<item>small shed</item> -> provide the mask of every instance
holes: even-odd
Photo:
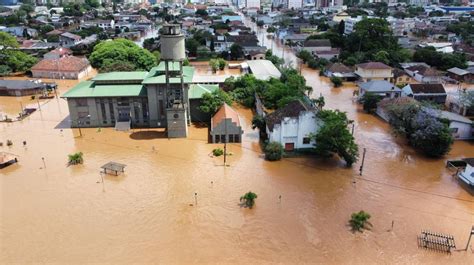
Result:
[[[124,173],[124,169],[126,166],[125,164],[121,164],[116,162],[112,162],[112,161],[107,163],[100,167],[105,171],[102,172],[106,174],[110,174],[112,173],[117,176],[120,173]]]
[[[222,143],[226,142],[233,143],[240,143],[243,132],[241,127],[240,120],[238,113],[228,105],[224,103],[212,118],[211,121],[211,129],[210,134],[212,143]]]

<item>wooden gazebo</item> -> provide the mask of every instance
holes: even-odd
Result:
[[[120,172],[123,173],[124,173],[124,168],[127,166],[124,164],[119,164],[121,163],[113,162],[112,161],[107,163],[100,167],[102,168],[104,173],[106,174],[110,174],[112,173],[117,176]]]

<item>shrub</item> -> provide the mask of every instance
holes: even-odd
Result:
[[[68,155],[68,163],[71,165],[75,165],[84,163],[83,162],[83,153],[81,152],[76,152],[76,153]]]
[[[276,161],[280,160],[283,154],[283,147],[280,143],[276,142],[271,142],[266,145],[264,150],[265,154],[265,159],[271,161]]]
[[[215,148],[217,149],[213,149],[212,152],[214,156],[218,157],[224,154],[224,151],[220,148]]]
[[[362,232],[362,230],[367,228],[367,226],[373,226],[367,221],[371,218],[370,214],[361,210],[361,211],[354,213],[351,215],[351,219],[349,221],[350,226],[351,226],[353,231],[358,231]]]
[[[6,143],[7,146],[12,146],[13,144],[14,143],[10,140],[7,140]]]
[[[330,78],[331,82],[333,83],[335,87],[339,87],[342,86],[343,82],[343,81],[340,77],[336,77],[334,76]]]
[[[255,203],[255,199],[258,197],[257,194],[250,191],[244,194],[244,195],[240,197],[240,201],[244,203],[244,205],[250,208],[252,208],[253,207]]]

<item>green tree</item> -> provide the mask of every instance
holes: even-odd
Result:
[[[227,64],[227,63],[224,59],[220,58],[218,58],[219,71],[220,70],[224,70]]]
[[[351,218],[349,221],[350,226],[351,226],[353,231],[357,231],[362,232],[362,230],[368,228],[368,226],[372,226],[372,224],[368,221],[371,217],[371,215],[370,214],[366,212],[361,210],[361,211],[353,213],[351,216]]]
[[[326,156],[332,153],[336,153],[346,162],[347,166],[352,166],[353,163],[357,161],[358,155],[358,147],[353,136],[348,130],[348,126],[350,123],[345,113],[339,111],[327,110],[322,110],[318,112],[317,117],[321,120],[323,124],[319,129],[317,133],[312,136],[316,143],[315,151],[318,153]]]
[[[161,60],[161,53],[157,50],[153,51],[152,53],[156,60],[156,63],[159,64]]]
[[[206,17],[208,16],[208,12],[206,10],[202,9],[198,9],[195,13],[197,15],[202,17]]]
[[[15,37],[9,33],[3,32],[0,31],[0,47],[2,47],[1,51],[5,50],[3,49],[14,48],[18,48],[19,46],[19,45]]]
[[[185,46],[190,55],[195,56],[197,55],[197,51],[200,44],[198,41],[193,38],[188,38],[190,39],[186,39],[185,44]]]
[[[230,48],[230,55],[232,59],[236,60],[244,57],[244,54],[243,47],[238,44],[234,43]]]
[[[244,195],[240,197],[240,201],[244,203],[245,206],[251,208],[253,207],[255,203],[255,199],[258,197],[257,194],[250,191],[244,194]]]
[[[283,147],[280,143],[276,142],[270,142],[265,146],[264,151],[265,155],[265,159],[269,161],[277,161],[281,159],[283,155]]]
[[[314,58],[312,54],[307,50],[304,50],[304,49],[300,51],[297,55],[297,57],[303,61],[305,63],[306,63],[311,60],[313,59],[314,61]]]
[[[275,27],[271,26],[267,28],[267,33],[272,33],[276,32],[277,29]]]
[[[212,115],[217,112],[218,109],[224,104],[232,105],[232,98],[229,94],[222,90],[218,89],[219,90],[216,90],[211,93],[204,93],[202,97],[201,105],[199,107],[200,110],[206,113],[210,113]]]
[[[372,112],[373,110],[377,108],[377,104],[382,100],[382,96],[372,93],[366,93],[362,96],[361,101],[362,105],[363,103],[363,109],[367,112]]]
[[[114,61],[110,60],[106,60],[102,67],[101,68],[101,72],[105,73],[106,72],[124,72],[133,71],[135,70],[135,66],[131,63],[130,62]]]
[[[147,50],[140,47],[130,40],[122,39],[116,39],[112,41],[102,41],[94,47],[93,51],[89,58],[92,66],[101,70],[101,68],[114,61],[127,62],[134,66],[134,70],[138,70],[149,71],[153,67],[157,65],[157,62],[155,56]]]
[[[266,123],[264,117],[262,115],[258,115],[253,116],[252,121],[252,129],[254,129],[258,128],[260,131],[261,132],[265,132],[266,128]]]
[[[219,70],[219,61],[216,59],[211,59],[209,62],[209,64],[214,74],[215,73]]]

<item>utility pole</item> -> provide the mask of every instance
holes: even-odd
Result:
[[[467,251],[470,243],[471,238],[474,234],[474,226],[472,226],[470,235],[466,246],[465,251]]]
[[[224,147],[224,167],[226,167],[226,163],[227,149],[227,142],[228,138],[227,131],[227,119],[224,119],[225,125],[225,130]]]
[[[363,153],[362,162],[360,168],[360,176],[362,176],[363,169],[364,165],[366,152],[366,148],[363,149]]]

